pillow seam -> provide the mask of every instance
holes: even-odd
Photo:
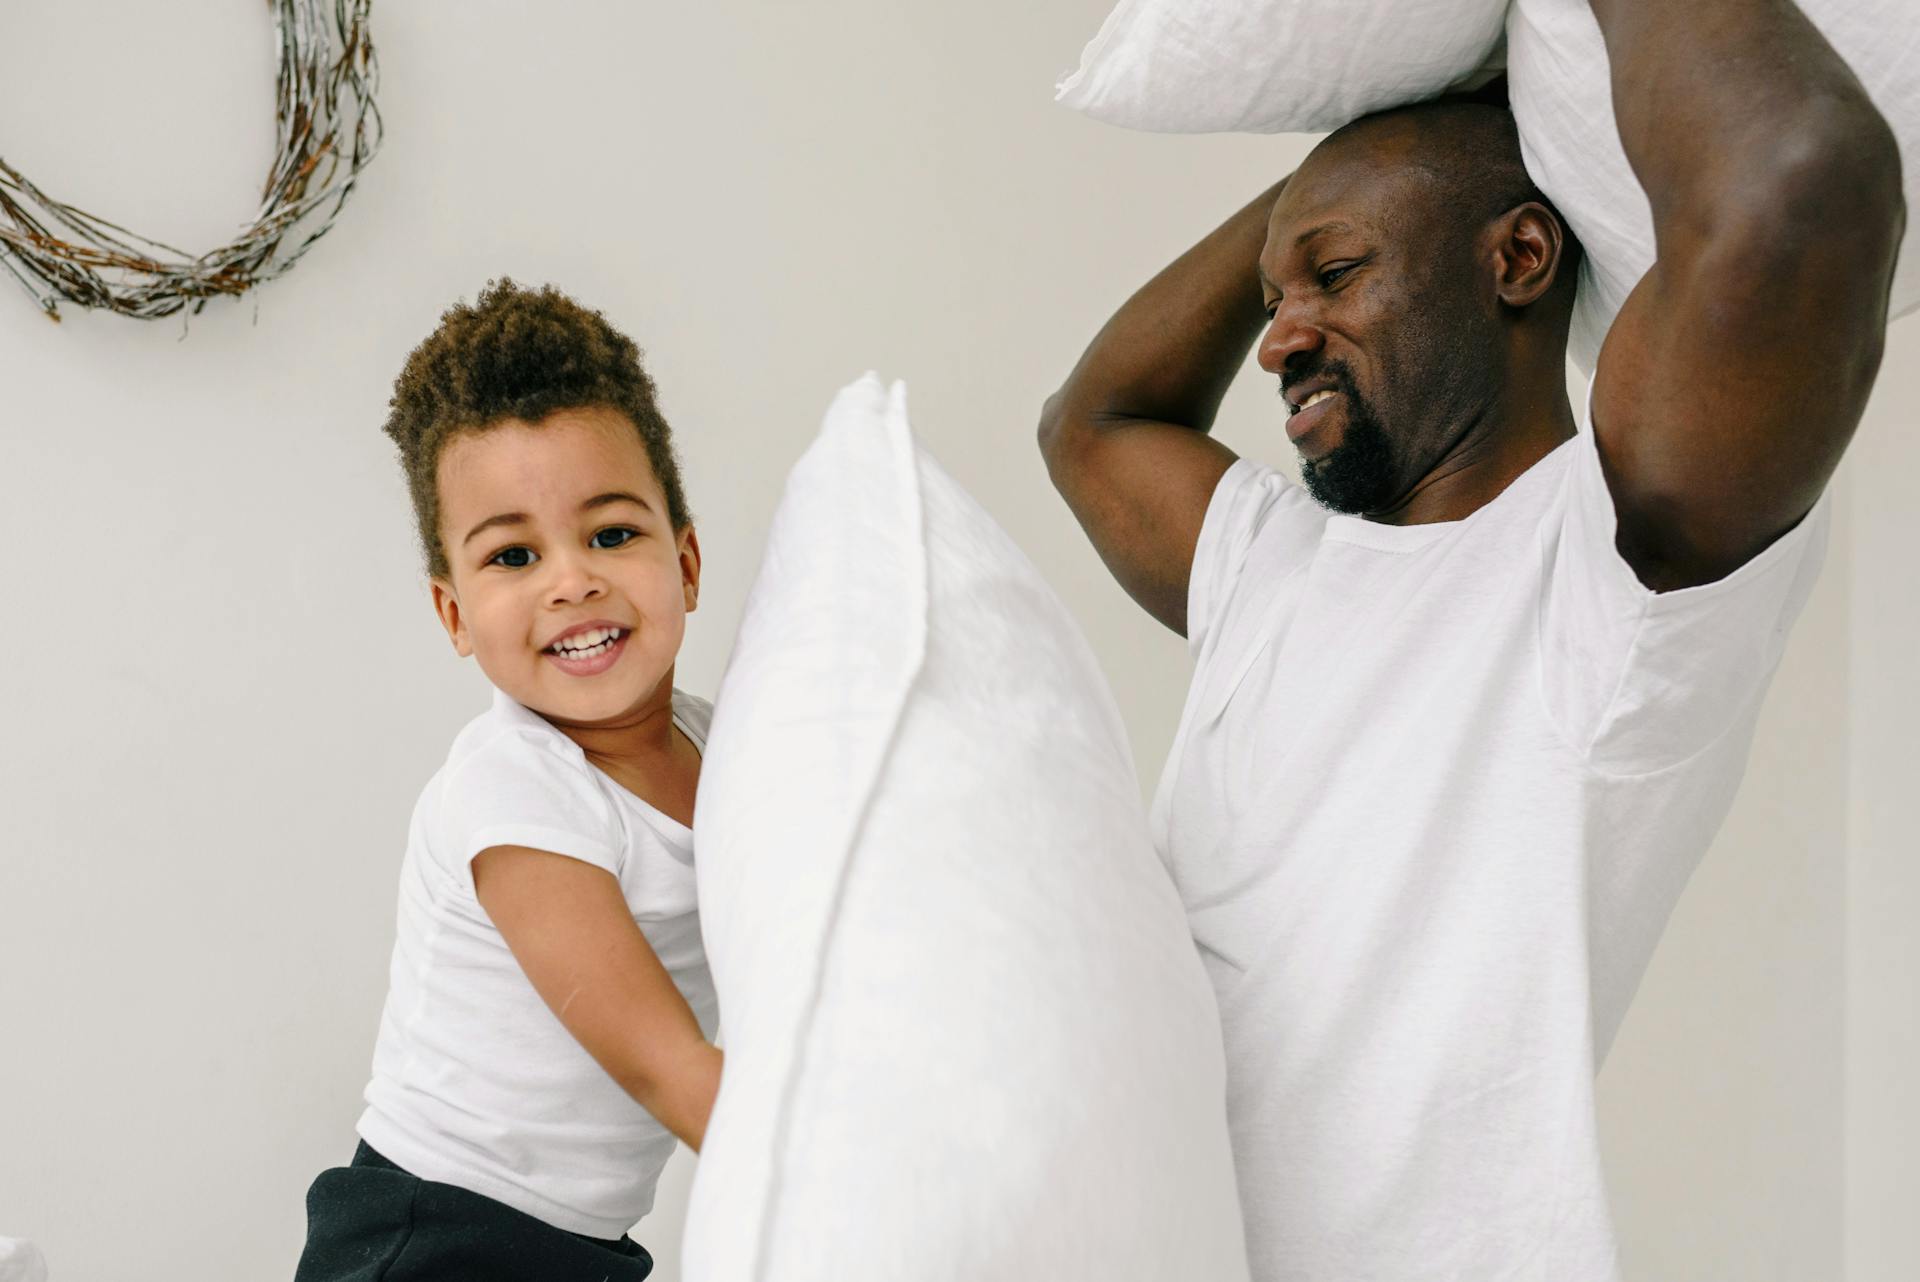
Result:
[[[852,861],[879,792],[879,784],[905,721],[908,704],[926,668],[931,602],[928,534],[917,452],[903,409],[904,390],[897,382],[889,397],[886,415],[887,434],[891,437],[906,510],[903,523],[917,532],[920,554],[915,563],[918,581],[911,585],[917,607],[908,663],[896,695],[887,734],[869,768],[855,816],[843,839],[844,854],[821,933],[822,940],[803,1017],[796,1032],[796,1051],[781,1090],[781,1103],[776,1116],[768,1190],[763,1205],[751,1277],[765,1280],[785,1185],[785,1164],[800,1086],[805,1074],[840,917],[850,880]]]

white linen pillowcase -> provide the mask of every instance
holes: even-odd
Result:
[[[1225,1124],[1223,1059],[1215,1003],[1169,875],[1152,848],[1124,728],[1093,655],[1065,608],[1007,536],[913,441],[902,389],[869,376],[842,391],[788,482],[719,692],[694,824],[701,916],[720,1006],[727,1065],[692,1192],[683,1251],[688,1282],[924,1282],[999,1277],[1074,1282],[1246,1279],[1245,1249]]]
[[[1569,347],[1574,362],[1590,376],[1602,341],[1625,299],[1655,260],[1650,207],[1625,157],[1612,111],[1609,62],[1588,0],[1461,0],[1121,0],[1084,51],[1079,68],[1058,85],[1058,101],[1103,121],[1129,128],[1168,132],[1320,132],[1337,128],[1360,116],[1482,83],[1505,64],[1525,162],[1535,181],[1560,210],[1585,249]],[[1801,9],[1850,65],[1900,139],[1907,206],[1920,209],[1920,30],[1912,0],[1798,0]],[[1920,308],[1920,218],[1911,219],[1890,297],[1890,314],[1897,317]]]
[[[1507,0],[1120,0],[1082,54],[1078,68],[1058,83],[1057,100],[1098,120],[1136,130],[1175,132],[1326,132],[1371,112],[1483,83],[1500,69]]]
[[[1585,249],[1569,349],[1581,370],[1591,375],[1600,345],[1625,300],[1655,260],[1651,207],[1627,160],[1613,115],[1609,60],[1588,0],[1514,0],[1507,27],[1510,94],[1526,165],[1536,184],[1554,203]],[[1920,209],[1920,15],[1913,0],[1796,0],[1802,10],[1850,66],[1893,129],[1900,145],[1908,210]],[[1892,288],[1890,315],[1899,316],[1920,307],[1920,250],[1915,239],[1920,220],[1912,215]]]

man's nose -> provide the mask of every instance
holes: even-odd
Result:
[[[1315,354],[1324,346],[1324,334],[1301,307],[1283,302],[1275,311],[1269,324],[1258,345],[1257,360],[1262,369],[1277,376],[1283,374],[1294,358]]]

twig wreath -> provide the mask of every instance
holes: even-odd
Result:
[[[285,273],[331,227],[380,144],[383,130],[375,99],[379,73],[367,23],[371,0],[271,0],[278,38],[277,149],[256,217],[233,242],[196,257],[50,198],[0,157],[0,262],[56,322],[60,300],[147,320],[189,309],[197,314],[212,296],[236,296]],[[320,219],[300,240],[291,239],[311,215]]]

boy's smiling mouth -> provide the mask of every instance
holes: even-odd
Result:
[[[566,672],[573,675],[594,675],[611,667],[622,651],[632,629],[603,621],[596,621],[569,629],[541,651]]]

